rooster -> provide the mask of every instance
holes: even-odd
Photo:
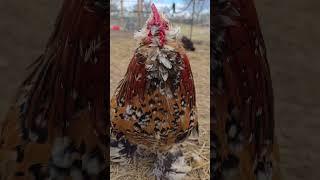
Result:
[[[152,12],[144,27],[139,31],[134,34],[139,43],[130,62],[126,73],[115,92],[111,100],[111,160],[115,162],[121,162],[126,157],[133,157],[138,155],[153,154],[157,157],[153,173],[157,179],[182,179],[190,169],[186,164],[182,152],[176,145],[187,139],[189,135],[198,133],[198,127],[195,90],[193,78],[188,58],[183,47],[178,38],[179,28],[173,28],[163,14],[159,12],[153,3],[151,6]]]
[[[106,179],[106,169],[107,135],[106,131],[107,127],[107,111],[104,107],[108,105],[108,88],[106,82],[109,76],[106,59],[108,48],[107,44],[108,28],[105,23],[107,13],[106,8],[107,2],[100,0],[65,0],[56,22],[55,29],[50,38],[44,52],[30,67],[32,71],[22,84],[17,95],[17,100],[8,112],[6,120],[1,124],[0,145],[0,180],[23,180],[68,179],[81,180],[88,179],[97,180]]]

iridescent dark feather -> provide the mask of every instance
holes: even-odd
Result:
[[[102,74],[107,74],[104,60],[106,56],[103,51],[106,46],[107,29],[104,24],[104,20],[89,9],[91,1],[81,1],[77,3],[68,2],[64,4],[57,21],[55,30],[52,35],[49,41],[45,52],[33,66],[37,65],[34,72],[39,72],[38,76],[32,76],[36,73],[32,73],[30,77],[23,83],[22,89],[26,86],[32,86],[27,95],[26,107],[28,105],[27,111],[23,114],[29,129],[38,129],[38,125],[34,122],[35,118],[41,111],[59,124],[64,125],[63,121],[72,118],[76,112],[82,110],[82,107],[92,106],[94,110],[100,112],[91,112],[99,114],[96,121],[101,121],[100,124],[105,124],[101,115],[103,112],[103,97],[105,97],[105,91],[107,87],[104,87],[105,78]],[[81,104],[77,97],[85,100],[85,104]],[[105,133],[103,128],[99,128],[100,133]],[[50,122],[51,120],[44,118],[42,120]],[[49,105],[59,109],[49,108]],[[49,134],[53,133],[49,128]]]

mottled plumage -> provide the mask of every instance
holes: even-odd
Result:
[[[188,58],[177,36],[178,30],[172,27],[162,14],[158,13],[154,5],[152,5],[152,13],[144,28],[135,34],[135,38],[140,42],[133,55],[124,78],[120,83],[111,101],[111,132],[118,140],[123,138],[129,143],[148,151],[157,154],[167,154],[175,145],[183,141],[193,132],[197,133],[198,129],[195,89],[191,70]],[[167,169],[161,170],[158,174],[154,172],[158,178],[163,174],[170,169],[171,165]],[[161,161],[159,157],[157,162]]]

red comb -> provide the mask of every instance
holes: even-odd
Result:
[[[158,23],[160,20],[160,16],[156,7],[153,2],[151,6],[151,7],[153,15],[154,21],[156,23]]]
[[[149,31],[148,35],[148,39],[150,42],[153,35],[152,35],[150,30],[151,26],[155,25],[159,27],[159,34],[160,46],[164,46],[163,45],[166,40],[165,38],[166,32],[164,31],[168,30],[168,22],[165,21],[161,18],[159,13],[155,5],[152,2],[151,8],[153,16],[153,20],[152,18],[147,24],[147,27]]]

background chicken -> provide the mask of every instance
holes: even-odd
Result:
[[[107,124],[106,120],[107,114],[105,106],[107,106],[108,89],[106,81],[109,76],[106,58],[108,29],[105,25],[106,11],[106,2],[90,0],[66,0],[57,19],[55,29],[50,38],[43,54],[30,66],[32,70],[28,78],[23,82],[17,96],[17,100],[8,113],[6,119],[1,128],[0,143],[0,162],[1,166],[0,179],[35,179],[39,180],[50,179],[103,179],[107,177],[105,173],[106,165],[106,134]]]
[[[140,155],[144,156],[149,153],[156,155],[155,168],[152,173],[158,178],[181,178],[188,171],[183,158],[182,153],[175,145],[183,141],[193,132],[198,133],[198,128],[195,91],[193,80],[188,58],[177,38],[178,30],[171,27],[168,21],[163,15],[158,13],[156,7],[152,4],[152,13],[144,28],[135,34],[135,38],[140,42],[132,58],[125,76],[116,91],[111,101],[112,116],[111,119],[111,132],[113,136],[111,142],[111,160],[118,162],[123,161],[123,155],[130,155],[135,156]]]

